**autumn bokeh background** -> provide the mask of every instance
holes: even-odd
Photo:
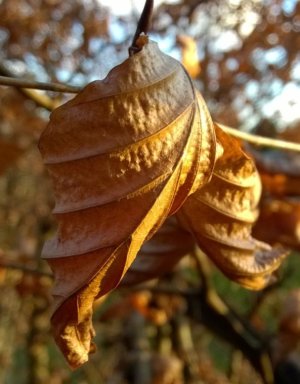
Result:
[[[152,291],[115,293],[95,312],[98,351],[89,364],[74,372],[70,371],[53,342],[49,330],[52,275],[40,255],[42,244],[50,235],[55,225],[51,215],[53,200],[50,184],[37,149],[37,141],[51,110],[68,99],[71,95],[36,91],[22,91],[0,86],[0,95],[0,382],[5,384],[126,383],[208,383],[263,383],[262,379],[237,348],[221,340],[220,335],[189,313],[190,306],[197,307],[197,302]],[[300,33],[300,2],[295,0],[227,0],[182,1],[157,2],[150,34],[164,52],[182,60],[190,70],[209,107],[214,119],[224,124],[261,135],[300,142]],[[106,1],[2,0],[0,4],[0,75],[17,77],[39,81],[60,82],[81,86],[95,79],[104,77],[111,68],[126,58],[143,2],[122,2],[122,7]],[[210,272],[210,280],[217,293],[258,331],[267,338],[282,378],[292,377],[286,366],[299,373],[299,338],[300,294],[298,290],[300,274],[299,248],[300,240],[299,226],[300,214],[299,192],[300,156],[294,153],[245,146],[256,160],[264,185],[261,213],[255,232],[255,236],[271,243],[279,242],[292,248],[293,252],[279,273],[277,282],[263,293],[248,292],[229,282],[213,268]],[[176,286],[197,286],[199,279],[192,263],[187,260],[166,278]]]

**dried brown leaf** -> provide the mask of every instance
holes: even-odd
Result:
[[[159,277],[168,272],[176,265],[181,258],[193,251],[195,244],[193,237],[187,232],[178,226],[177,222],[174,216],[167,219],[165,223],[151,239],[143,245],[138,255],[124,277],[121,283],[122,286],[127,286],[141,283],[150,279]]]
[[[88,359],[88,353],[94,349],[90,341],[94,334],[91,322],[93,300],[116,287],[134,260],[143,243],[153,235],[167,217],[178,210],[190,194],[209,181],[215,161],[215,139],[213,125],[205,104],[200,95],[196,94],[190,79],[183,67],[175,60],[160,52],[156,44],[150,42],[145,45],[142,50],[111,71],[106,79],[89,84],[78,96],[53,112],[48,126],[41,136],[39,147],[53,182],[56,201],[54,212],[58,222],[58,229],[55,237],[46,242],[43,253],[54,272],[56,283],[54,288],[55,306],[52,322],[55,338],[71,366],[78,367]]]
[[[251,234],[252,226],[257,217],[257,206],[261,191],[261,185],[258,173],[253,162],[241,149],[237,140],[228,136],[216,125],[217,138],[224,148],[224,154],[219,159],[216,164],[211,182],[189,197],[177,215],[182,222],[196,237],[199,246],[229,278],[251,289],[260,289],[266,285],[272,273],[279,265],[286,253],[281,248],[273,249],[269,246],[252,238]]]

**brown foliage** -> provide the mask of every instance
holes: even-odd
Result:
[[[55,338],[71,366],[75,368],[83,364],[94,349],[91,339],[94,334],[91,320],[93,301],[116,287],[130,267],[143,243],[153,235],[168,217],[176,212],[190,231],[194,233],[200,246],[229,277],[255,290],[264,286],[273,270],[277,268],[285,253],[251,239],[251,227],[256,215],[256,207],[260,194],[260,185],[257,172],[251,160],[244,155],[236,141],[227,137],[219,128],[214,126],[205,103],[180,63],[159,51],[156,44],[143,39],[145,45],[142,50],[111,71],[106,79],[89,84],[78,96],[53,112],[48,126],[41,136],[39,147],[53,182],[56,204],[54,211],[58,224],[56,236],[45,243],[43,254],[53,270],[56,281],[54,289],[55,309],[52,320]],[[149,262],[149,278],[171,268],[187,249],[183,248],[175,255],[163,252],[165,259],[162,263],[158,255]],[[133,284],[145,279],[138,274],[141,263],[133,264],[129,278]],[[143,251],[140,259],[148,260]],[[215,136],[216,128],[218,143]]]
[[[257,206],[261,191],[260,179],[253,162],[240,148],[238,141],[229,137],[216,126],[217,138],[224,148],[224,155],[217,161],[211,182],[189,197],[179,214],[185,224],[195,235],[200,248],[208,255],[227,276],[245,286],[254,289],[260,289],[265,286],[272,272],[277,269],[284,254],[282,249],[272,249],[264,243],[260,243],[251,237],[252,226],[258,215]]]
[[[26,380],[31,383],[65,382],[72,374],[53,353],[48,333],[49,315],[47,311],[50,279],[46,281],[38,275],[47,267],[39,258],[41,244],[54,228],[49,209],[53,206],[52,194],[36,149],[36,141],[47,118],[47,112],[36,104],[31,93],[20,94],[13,88],[1,87],[0,92],[1,105],[0,112],[0,165],[5,173],[0,173],[0,248],[5,251],[1,257],[0,282],[1,286],[0,347],[0,382]],[[181,0],[175,4],[165,3],[154,14],[154,29],[168,50],[178,33],[192,33],[193,39],[180,37],[176,43],[182,47],[182,60],[204,95],[216,120],[231,126],[250,128],[254,120],[266,129],[262,133],[275,137],[277,123],[283,129],[288,123],[279,117],[281,108],[274,112],[272,124],[266,127],[261,120],[265,115],[264,106],[286,86],[297,81],[300,5],[294,2],[216,1]],[[80,86],[106,74],[107,70],[123,59],[136,21],[134,15],[109,18],[100,1],[16,0],[2,0],[0,4],[1,75],[14,75],[27,79],[45,81],[61,81]],[[93,359],[69,380],[94,382],[121,381],[110,376],[125,374],[117,360],[123,361],[124,317],[136,310],[148,320],[144,334],[151,339],[167,320],[166,328],[172,327],[174,319],[185,315],[191,320],[191,309],[205,313],[211,308],[202,306],[203,296],[189,304],[189,295],[201,290],[193,258],[188,258],[161,282],[152,282],[146,292],[130,294],[132,288],[110,295],[108,301],[118,297],[120,306],[107,317],[105,323],[94,324],[99,327],[97,343],[105,350],[97,361]],[[260,203],[260,214],[252,235],[262,241],[284,244],[299,249],[299,157],[284,152],[263,151],[263,156],[255,158],[262,179],[264,199]],[[204,209],[202,192],[214,203],[198,218],[190,211],[198,243],[228,275],[228,263],[221,257],[226,246],[220,242],[222,232],[231,256],[236,246],[231,235],[240,239],[248,232],[250,242],[257,244],[250,236],[251,224],[228,217],[232,203],[224,205],[229,210],[219,212],[222,201],[214,196],[217,165],[222,163],[228,171],[227,151],[224,144],[224,157],[216,162],[210,183],[187,198],[183,206],[187,210],[191,200],[197,197],[194,210],[200,214]],[[180,227],[174,214],[145,242],[121,281],[121,285],[131,285],[166,273],[186,254],[192,252],[197,245],[194,237]],[[280,275],[279,281],[264,292],[248,293],[225,281],[212,267],[212,288],[221,290],[227,302],[233,304],[239,313],[253,313],[253,300],[264,304],[262,310],[268,320],[257,313],[253,316],[265,326],[255,330],[270,334],[278,317],[278,303],[283,291],[298,283],[296,256],[288,260],[289,274]],[[201,344],[207,351],[207,329],[211,329],[214,342],[221,336],[215,329],[227,329],[224,325],[225,314],[206,324],[202,317],[192,324],[193,337],[198,346],[190,351],[194,359]],[[128,118],[128,133],[136,126],[138,113],[121,107],[121,98],[119,108],[108,112],[103,108],[91,110],[90,123],[101,114],[102,123],[107,116],[107,133],[119,124],[119,115]],[[84,273],[87,259],[77,263],[82,255],[69,258],[76,263],[68,273],[60,271],[62,294],[67,297],[62,283],[79,284],[85,290],[91,280]],[[278,354],[282,360],[298,338],[287,322],[291,319],[297,324],[296,315],[287,312],[285,326],[280,325]],[[174,345],[167,360],[158,356],[157,378],[152,380],[171,380],[169,373],[180,382],[183,366],[173,365]],[[215,376],[215,368],[201,356],[200,376],[202,381],[224,383],[233,380]],[[98,187],[106,184],[100,169],[93,168],[79,175],[94,184]],[[117,213],[108,229],[117,234],[123,223],[131,221],[130,210],[125,206],[126,213]],[[220,48],[214,49],[215,41],[230,31],[238,37],[239,44],[229,48],[231,38]],[[37,91],[38,96],[50,99],[52,105],[58,105],[69,98],[68,94],[41,93]],[[240,382],[258,382],[239,360]],[[66,199],[73,201],[72,195],[82,179],[71,188],[67,176],[59,191],[66,190]],[[56,136],[53,146],[58,145],[58,155],[68,147],[69,137]],[[293,131],[285,132],[283,139],[298,142],[300,129],[297,125]],[[87,221],[78,222],[73,238],[83,231],[87,233],[92,223]],[[243,343],[235,344],[231,333],[226,339],[233,348],[238,348],[252,360]],[[120,186],[114,181],[106,192],[117,199]],[[174,293],[167,296],[149,293],[166,286]],[[74,300],[82,305],[86,297],[74,288]],[[176,312],[175,299],[181,299],[188,309]],[[71,133],[89,130],[84,122],[79,122]],[[164,170],[166,154],[157,161],[157,171]],[[97,306],[106,295],[95,302],[94,311],[105,312],[106,305]],[[96,140],[104,129],[100,123],[92,140],[98,146]],[[149,98],[151,106],[142,105],[142,110],[149,110],[158,104]],[[112,141],[122,139],[124,135],[112,132]],[[208,245],[210,241],[217,249],[218,259]],[[149,355],[158,347],[152,338]],[[169,345],[177,332],[165,336]],[[161,126],[170,124],[159,113]],[[257,263],[257,252],[246,257]],[[229,197],[235,194],[229,177]],[[183,89],[176,87],[180,99],[184,100]],[[175,106],[170,113],[170,122],[177,113]],[[42,297],[44,302],[44,314],[38,307]],[[219,343],[218,350],[223,359],[226,354]],[[80,132],[78,148],[86,139]],[[229,272],[237,277],[240,267]],[[233,319],[232,323],[237,333],[241,331]],[[100,229],[96,229],[94,238],[101,237]],[[201,72],[196,50],[197,46],[201,60]],[[73,116],[69,125],[74,125],[78,116]],[[39,371],[48,373],[48,377],[39,377]],[[235,195],[247,202],[242,193]],[[244,255],[244,249],[237,248],[240,255]],[[272,62],[267,59],[280,53]],[[149,167],[146,176],[153,177]],[[248,214],[254,211],[254,200]],[[17,166],[6,172],[19,159]],[[70,235],[63,233],[62,242]],[[203,328],[203,335],[199,335],[199,326]],[[87,117],[89,108],[82,108]],[[137,137],[128,137],[132,144]],[[272,299],[275,311],[269,308]],[[291,309],[300,303],[291,302]],[[245,194],[252,193],[249,185]],[[123,180],[131,185],[132,179]],[[186,359],[180,355],[183,365]],[[21,156],[15,155],[14,147]],[[144,120],[149,124],[148,114]],[[256,349],[253,353],[260,359]]]
[[[14,164],[14,163],[18,157],[22,154],[22,149],[17,145],[13,143],[3,140],[0,139],[0,175],[5,172],[7,168]]]
[[[134,261],[125,275],[121,283],[122,286],[127,286],[140,283],[147,280],[161,276],[172,269],[182,257],[193,252],[195,246],[195,242],[191,234],[183,230],[178,224],[174,216],[168,218],[161,228],[157,231],[153,237],[143,245],[138,254],[138,256]]]
[[[91,314],[94,298],[111,290],[120,282],[145,240],[151,236],[168,216],[178,210],[190,193],[208,181],[214,164],[215,150],[215,139],[212,122],[202,99],[196,98],[195,91],[189,78],[178,62],[160,52],[155,44],[149,42],[142,51],[111,71],[105,80],[91,83],[74,99],[54,112],[49,125],[42,135],[39,146],[54,183],[56,206],[54,212],[58,219],[59,225],[57,236],[46,243],[43,253],[48,260],[56,276],[57,284],[54,290],[56,312],[53,317],[56,338],[72,366],[78,366],[86,360],[89,348]],[[72,294],[79,291],[79,296]]]
[[[99,4],[94,0],[92,0],[88,5],[79,0],[73,1],[62,2],[54,0],[44,0],[42,6],[36,1],[17,0],[1,1],[0,7],[1,19],[1,27],[9,32],[8,36],[3,47],[8,53],[11,58],[21,58],[29,51],[34,51],[44,63],[46,67],[63,60],[65,50],[72,51],[73,59],[78,59],[82,53],[88,54],[89,50],[89,43],[90,39],[96,36],[106,37],[108,32],[108,25],[107,14]],[[71,41],[74,35],[74,24],[80,23],[83,31],[82,36],[82,44],[78,47],[70,48],[72,44]],[[26,33],[20,33],[20,30],[26,31]]]
[[[252,151],[261,177],[263,188],[263,198],[260,204],[260,216],[254,228],[254,233],[258,238],[273,244],[280,243],[295,249],[299,249],[300,245],[300,235],[299,231],[300,215],[300,204],[299,200],[300,192],[300,157],[299,153],[290,152],[268,151]],[[280,138],[294,142],[300,142],[299,129],[297,125],[288,129],[279,135]]]
[[[275,198],[271,199],[263,199],[260,208],[260,216],[254,228],[254,233],[256,237],[271,244],[280,243],[295,249],[300,249],[300,204],[299,200],[288,198]]]

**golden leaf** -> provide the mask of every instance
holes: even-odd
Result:
[[[41,136],[39,147],[53,182],[56,201],[54,212],[58,222],[58,228],[55,237],[46,242],[42,254],[48,261],[54,273],[56,282],[54,287],[55,309],[51,320],[55,338],[71,366],[75,368],[87,361],[89,352],[93,351],[91,340],[94,334],[91,322],[93,300],[116,287],[134,260],[143,243],[152,236],[168,216],[176,212],[190,194],[209,181],[214,166],[216,153],[214,127],[205,104],[200,95],[196,93],[189,77],[179,62],[160,52],[155,43],[146,42],[142,50],[112,70],[104,80],[91,83],[76,97],[53,112],[48,126]]]
[[[168,218],[163,225],[151,239],[143,245],[138,255],[122,280],[121,285],[123,286],[127,286],[141,283],[150,279],[159,277],[170,271],[178,262],[182,258],[193,251],[195,246],[195,242],[192,236],[178,225],[174,215],[173,217]]]
[[[261,193],[261,185],[259,175],[252,160],[242,151],[237,140],[224,133],[219,127],[215,126],[218,141],[223,145],[224,153],[216,163],[211,182],[191,195],[178,213],[179,220],[195,235],[199,246],[229,278],[248,288],[255,289],[261,289],[266,285],[273,271],[278,267],[286,253],[283,249],[279,248],[272,249],[269,245],[255,240],[251,235],[252,226],[257,217],[257,206]]]

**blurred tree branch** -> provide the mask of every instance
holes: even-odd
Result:
[[[210,277],[210,270],[206,256],[197,250],[194,255],[197,265],[198,271],[201,277],[202,287],[197,297],[193,296],[188,298],[189,305],[189,309],[193,318],[200,321],[211,331],[222,339],[226,341],[237,349],[242,351],[245,357],[250,361],[252,365],[261,375],[265,384],[269,384],[273,383],[272,364],[268,349],[268,340],[261,335],[246,319],[241,316],[229,305],[220,297],[214,287]]]
[[[22,94],[26,97],[35,102],[38,106],[46,109],[50,111],[54,110],[57,106],[57,102],[48,96],[37,91],[38,90],[45,90],[57,92],[62,92],[69,93],[67,92],[75,93],[79,92],[79,88],[72,87],[65,85],[54,83],[49,83],[39,82],[21,79],[16,78],[6,75],[8,76],[0,76],[0,85],[9,86],[13,86]],[[0,67],[0,73],[4,74],[3,73],[1,66]]]
[[[21,79],[15,78],[11,72],[0,62],[0,84],[2,85],[15,86],[18,91],[26,97],[32,100],[39,106],[51,111],[56,107],[55,102],[50,97],[46,95],[36,91],[36,89],[42,89],[37,86],[39,83]],[[20,84],[24,84],[21,87]]]
[[[147,290],[153,293],[158,294],[174,295],[183,296],[187,302],[187,316],[204,325],[212,334],[217,336],[236,349],[240,350],[263,379],[265,384],[272,384],[274,381],[271,361],[269,351],[269,340],[256,330],[247,319],[240,315],[227,303],[221,298],[215,289],[210,276],[210,266],[207,262],[206,256],[197,250],[193,256],[196,262],[196,266],[201,278],[201,287],[187,289],[183,290],[170,286],[162,286],[158,285],[154,286],[144,284],[123,290],[126,292],[130,291]]]
[[[236,129],[222,124],[218,124],[222,129],[230,135],[258,146],[264,146],[279,149],[300,152],[300,144],[287,141],[283,140],[274,139],[245,132]]]

